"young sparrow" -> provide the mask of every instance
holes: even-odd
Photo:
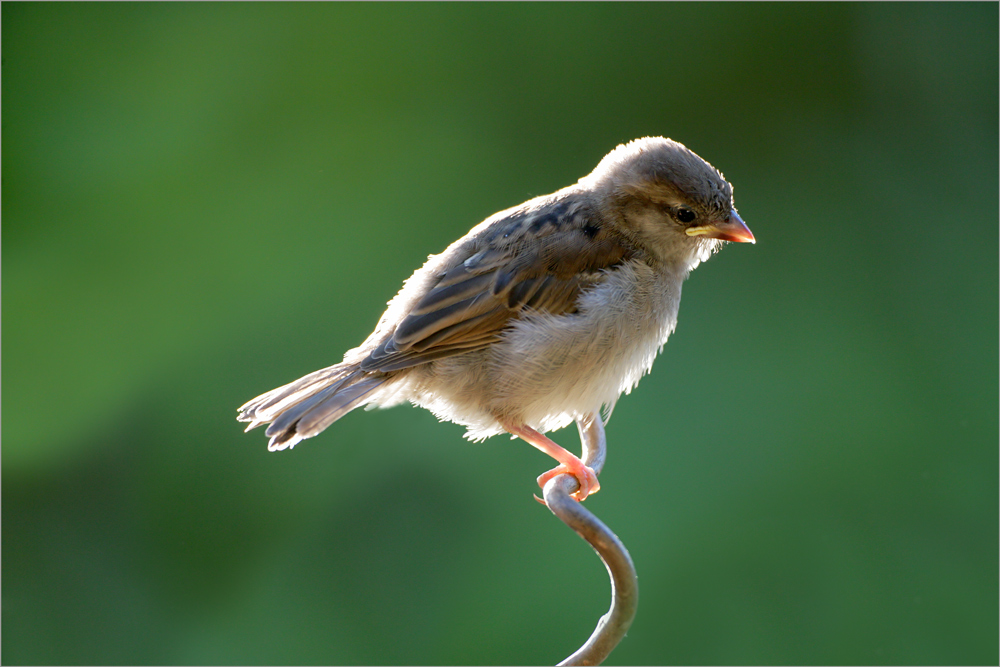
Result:
[[[560,473],[574,474],[581,486],[573,496],[580,501],[600,488],[594,471],[543,434],[605,410],[609,413],[620,396],[635,387],[675,328],[683,280],[726,241],[755,243],[754,237],[733,206],[732,187],[716,169],[677,141],[650,136],[616,147],[593,171],[573,185],[492,215],[417,270],[390,302],[372,334],[338,363],[257,397],[241,407],[238,420],[250,422],[247,430],[268,422],[269,451],[283,450],[318,434],[348,412],[363,405],[387,407],[407,401],[431,410],[438,418],[467,426],[467,438],[478,440],[504,432],[516,435],[556,459],[560,465],[539,477],[539,486]]]

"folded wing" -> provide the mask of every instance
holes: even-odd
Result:
[[[571,207],[564,202],[557,201],[541,209],[517,213],[497,221],[467,241],[451,262],[390,335],[361,362],[360,370],[390,372],[489,346],[513,319],[526,312],[539,311],[557,315],[574,312],[581,292],[605,279],[608,271],[635,256],[637,252],[626,240],[608,231],[594,212],[582,206]]]

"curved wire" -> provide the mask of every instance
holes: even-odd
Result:
[[[611,577],[612,601],[609,611],[601,617],[591,637],[578,649],[558,665],[600,665],[625,635],[635,616],[638,599],[637,575],[629,553],[617,536],[593,514],[569,496],[580,487],[574,475],[562,474],[548,481],[543,490],[545,502],[551,511],[592,546],[604,563]],[[597,473],[603,468],[606,458],[606,437],[601,416],[596,414],[577,421],[583,452],[582,461]]]

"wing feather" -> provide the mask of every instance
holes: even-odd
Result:
[[[629,240],[612,232],[593,209],[578,202],[570,204],[567,197],[536,208],[524,207],[494,221],[455,249],[453,259],[390,334],[361,363],[362,371],[393,371],[486,347],[515,319],[530,311],[540,311],[557,315],[575,312],[581,292],[605,279],[607,272],[641,253]]]

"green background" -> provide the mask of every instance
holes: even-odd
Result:
[[[639,616],[609,663],[988,664],[998,662],[998,4],[2,4],[3,271],[2,656],[4,663],[553,663],[586,640],[610,600],[606,571],[588,547],[532,499],[535,477],[552,462],[520,441],[464,442],[461,428],[414,408],[353,414],[291,452],[268,454],[261,431],[243,435],[234,408],[256,395],[334,361],[368,335],[387,301],[416,267],[490,213],[574,182],[618,143],[648,134],[680,140],[725,172],[758,245],[726,247],[687,282],[678,330],[640,388],[620,402],[608,429],[610,454],[599,495],[586,502],[630,547],[640,578]],[[553,437],[576,448],[573,428]]]

